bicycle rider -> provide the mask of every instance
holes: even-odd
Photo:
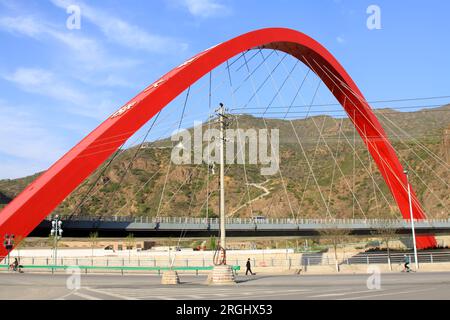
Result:
[[[15,258],[14,262],[10,265],[10,267],[13,271],[21,273],[23,272],[22,270],[23,266],[21,265],[20,264],[18,258]]]

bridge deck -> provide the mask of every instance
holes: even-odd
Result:
[[[218,219],[182,218],[131,218],[127,217],[107,218],[98,218],[89,217],[67,220],[63,220],[64,236],[85,236],[94,231],[98,232],[100,236],[120,236],[132,233],[136,236],[154,237],[175,236],[181,235],[199,237],[217,235],[220,229]],[[281,236],[318,236],[322,231],[338,229],[347,230],[354,235],[368,235],[383,229],[393,229],[399,234],[411,234],[411,221],[399,220],[377,220],[353,219],[343,220],[279,219],[241,219],[226,219],[227,236],[270,236],[274,237]],[[415,229],[417,234],[450,234],[450,218],[441,220],[421,220],[415,221]],[[33,231],[32,236],[48,236],[51,225],[50,220],[45,220]]]

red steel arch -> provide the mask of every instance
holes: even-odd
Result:
[[[100,125],[46,171],[0,212],[0,237],[11,233],[24,238],[80,184],[130,137],[157,113],[191,85],[211,70],[233,57],[247,50],[257,48],[267,48],[283,51],[299,59],[313,70],[328,87],[346,111],[369,150],[397,203],[404,218],[409,219],[409,208],[406,176],[393,148],[387,139],[386,134],[356,85],[336,59],[320,44],[305,34],[294,30],[282,28],[268,28],[247,33],[206,50],[169,72],[144,90]],[[433,236],[419,236],[417,242],[420,249],[437,245]],[[413,214],[416,219],[424,219],[425,215],[413,191]],[[5,255],[5,249],[1,246],[0,257]]]

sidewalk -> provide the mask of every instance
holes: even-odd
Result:
[[[344,274],[367,274],[376,272],[378,270],[382,273],[390,273],[394,274],[402,272],[403,266],[398,264],[392,264],[392,271],[387,264],[372,264],[368,265],[340,265],[337,273],[335,265],[330,265],[310,266],[305,268],[305,266],[288,268],[284,267],[252,267],[253,272],[257,274],[274,275],[286,275],[290,274],[307,275],[321,275]],[[165,268],[161,268],[160,272],[157,268],[117,267],[105,267],[79,266],[80,272],[84,274],[121,274],[126,275],[139,274],[158,275],[163,272]],[[431,272],[450,272],[450,263],[424,263],[419,265],[418,273]],[[210,272],[207,267],[200,267],[181,268],[177,271],[179,274],[204,275]],[[40,268],[35,266],[31,268],[24,268],[25,273],[52,273],[52,266],[43,266]],[[66,268],[60,267],[56,270],[53,270],[54,273],[67,273],[66,269],[77,268],[77,266],[67,266]],[[0,273],[8,273],[7,268],[0,268]],[[245,268],[241,267],[237,273],[242,275]],[[414,264],[410,267],[415,270]]]

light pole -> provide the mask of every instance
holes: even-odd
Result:
[[[62,233],[63,231],[61,227],[62,226],[62,222],[57,214],[52,221],[51,237],[52,235],[54,238],[54,266],[58,265],[57,264],[57,245],[58,239],[59,241],[62,236]]]
[[[404,169],[404,174],[406,175],[407,187],[409,202],[409,206],[411,225],[413,242],[414,252],[414,256],[416,269],[418,269],[419,268],[417,252],[416,238],[415,233],[415,228],[412,204],[411,190],[410,187],[408,175],[408,170]]]

